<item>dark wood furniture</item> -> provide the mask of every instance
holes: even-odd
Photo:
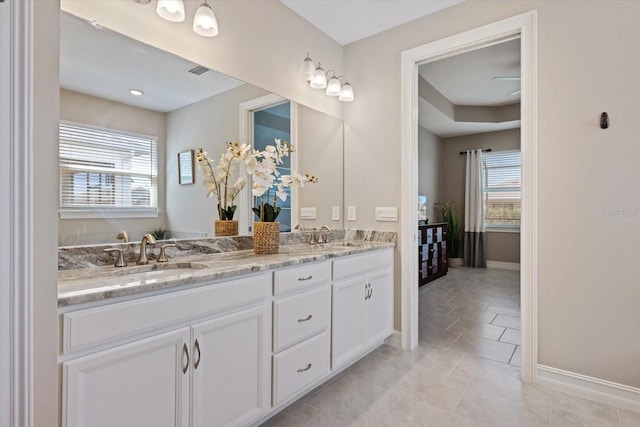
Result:
[[[446,243],[448,228],[448,223],[433,223],[435,224],[419,225],[419,231],[418,235],[419,243],[418,259],[419,265],[419,285],[421,286],[426,284],[437,278],[447,274],[448,269],[447,262],[447,252]]]

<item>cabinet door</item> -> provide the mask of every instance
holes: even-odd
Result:
[[[364,350],[364,319],[365,289],[365,282],[359,278],[354,280],[333,284],[333,289],[332,302],[333,306],[332,321],[332,369],[335,369],[352,357]]]
[[[245,425],[269,408],[270,400],[270,343],[271,311],[266,305],[201,323],[192,327],[192,367],[193,371],[192,408],[192,427],[215,427]]]
[[[393,270],[384,270],[369,276],[367,281],[370,285],[369,297],[366,301],[366,344],[367,346],[379,343],[385,339],[393,333]]]
[[[188,359],[191,355],[188,350],[189,328],[184,328],[179,330],[110,349],[63,363],[63,426],[93,427],[134,426],[188,426],[189,408],[189,363]]]

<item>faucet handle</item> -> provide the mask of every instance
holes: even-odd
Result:
[[[106,248],[102,250],[105,252],[117,252],[117,259],[114,265],[114,267],[126,267],[127,265],[126,261],[124,259],[123,254],[123,250],[120,248]]]
[[[167,258],[165,249],[168,247],[176,247],[176,243],[170,243],[168,244],[163,244],[161,247],[160,253],[156,261],[156,262],[161,263],[168,262],[168,256]]]

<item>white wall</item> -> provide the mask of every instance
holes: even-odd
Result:
[[[638,246],[640,239],[640,198],[629,193],[629,183],[640,182],[638,131],[637,120],[640,110],[636,94],[640,91],[638,45],[640,38],[640,2],[579,1],[519,1],[499,2],[469,1],[344,47],[346,72],[358,88],[358,99],[345,107],[346,135],[346,204],[358,205],[357,227],[400,230],[399,223],[375,223],[374,205],[399,206],[400,200],[400,70],[400,53],[404,50],[538,8],[538,109],[539,201],[537,206],[539,234],[539,363],[636,387],[640,387],[640,340],[634,339],[640,319],[640,289],[637,285],[640,269]],[[611,126],[607,131],[599,128],[599,116],[604,110],[610,114]],[[396,280],[396,297],[398,302],[400,283]]]
[[[207,190],[203,183],[203,175],[195,160],[195,185],[178,185],[177,154],[185,150],[203,148],[208,152],[208,156],[217,162],[225,150],[227,141],[239,141],[239,104],[246,101],[269,94],[254,86],[245,84],[217,95],[173,111],[167,114],[167,161],[166,165],[167,181],[166,191],[168,228],[173,232],[179,232],[178,237],[203,233],[210,237],[214,237],[214,222],[218,219],[216,198],[206,198]],[[241,196],[250,190],[245,188]]]
[[[116,235],[120,230],[126,230],[132,240],[138,240],[144,234],[158,228],[166,228],[165,207],[165,194],[163,190],[165,183],[165,175],[163,166],[165,162],[165,140],[166,114],[158,112],[131,106],[105,99],[87,95],[72,91],[60,89],[60,119],[94,126],[158,137],[158,206],[160,213],[157,218],[59,219],[58,244],[61,246],[110,242],[117,242]]]
[[[442,148],[442,143],[441,138],[424,128],[419,127],[418,132],[418,194],[427,196],[427,217],[430,223],[436,222],[437,218],[433,205],[437,202],[442,202],[441,193],[440,189],[442,156],[441,152]]]

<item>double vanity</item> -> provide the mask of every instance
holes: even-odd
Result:
[[[393,331],[393,242],[349,240],[320,245],[284,244],[278,255],[255,255],[250,249],[201,255],[174,256],[167,262],[117,268],[108,265],[59,271],[59,362],[62,378],[62,426],[234,426],[257,425],[345,368],[382,343]]]

